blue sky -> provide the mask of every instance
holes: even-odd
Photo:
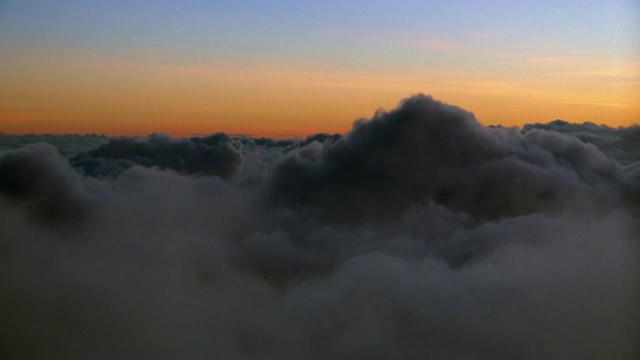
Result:
[[[640,7],[636,1],[445,1],[330,1],[316,2],[282,1],[37,1],[3,1],[0,7],[0,34],[2,41],[42,45],[114,49],[143,48],[161,49],[166,47],[195,53],[204,49],[212,52],[239,51],[268,55],[279,50],[286,56],[297,54],[319,55],[313,48],[330,52],[340,49],[332,49],[322,40],[340,41],[340,31],[375,35],[386,34],[393,39],[412,32],[432,35],[446,41],[474,42],[473,34],[493,35],[499,40],[544,45],[547,51],[569,50],[591,52],[595,55],[628,56],[639,51]]]

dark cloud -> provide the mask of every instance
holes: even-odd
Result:
[[[555,131],[567,135],[575,136],[585,143],[590,143],[596,145],[601,151],[623,163],[635,162],[640,161],[640,126],[636,125],[628,127],[612,128],[605,125],[598,125],[588,122],[581,124],[570,123],[562,120],[556,120],[546,124],[540,124],[540,123],[525,125],[522,131],[526,132],[535,129],[542,129]]]
[[[77,167],[83,169],[85,173],[94,176],[116,175],[135,164],[150,167],[154,166],[164,169],[172,169],[181,173],[190,174],[214,175],[226,178],[230,178],[237,174],[242,166],[241,143],[222,133],[205,137],[195,137],[187,139],[174,139],[164,134],[154,134],[145,139],[129,138],[121,138],[113,139],[98,148],[79,155],[72,159],[72,164]]]
[[[621,164],[618,158],[576,136],[544,128],[512,129],[483,127],[467,111],[417,95],[401,103],[398,109],[356,123],[352,131],[342,136],[315,135],[299,142],[224,137],[180,140],[157,135],[145,140],[120,139],[72,160],[78,171],[51,146],[41,145],[0,153],[0,311],[0,357],[8,359],[137,359],[141,358],[240,359],[472,359],[636,359],[640,354],[640,301],[639,198],[640,174],[638,162]],[[78,163],[93,160],[105,164],[99,171]]]
[[[279,140],[268,138],[261,138],[241,137],[240,140],[244,146],[261,146],[269,148],[275,147],[278,148],[287,148],[293,146],[298,142],[295,140]]]
[[[66,159],[57,153],[56,148],[46,144],[36,144],[27,146],[16,151],[0,154],[0,196],[7,202],[15,204],[24,209],[32,218],[49,225],[55,225],[69,221],[79,221],[88,215],[88,189],[81,184],[81,180],[77,173],[70,167]]]
[[[523,134],[515,129],[489,128],[480,125],[470,113],[424,96],[416,96],[405,101],[394,111],[378,114],[370,121],[357,122],[350,133],[333,143],[312,147],[313,143],[283,161],[276,170],[272,184],[275,197],[288,204],[305,206],[309,204],[332,216],[349,221],[366,216],[377,217],[397,214],[413,203],[432,200],[457,210],[469,212],[478,218],[493,218],[549,210],[562,201],[574,201],[576,197],[594,191],[603,199],[612,195],[603,188],[616,176],[616,163],[604,155],[594,146],[554,132],[535,130]]]
[[[7,150],[16,149],[27,145],[44,142],[56,147],[60,153],[66,156],[74,156],[82,152],[90,150],[103,144],[108,142],[109,138],[103,135],[90,134],[88,135],[75,135],[71,134],[63,135],[44,134],[40,135],[33,134],[25,135],[12,135],[0,133],[0,150]]]

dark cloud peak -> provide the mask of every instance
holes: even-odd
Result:
[[[557,201],[570,199],[589,190],[590,185],[607,183],[616,173],[615,165],[594,146],[545,130],[531,131],[524,134],[516,129],[482,127],[471,113],[424,95],[417,95],[402,102],[397,109],[386,113],[378,113],[373,119],[357,121],[350,132],[336,141],[314,148],[315,156],[310,156],[306,147],[284,160],[275,171],[272,181],[272,188],[276,198],[286,203],[314,207],[339,219],[348,220],[369,215],[374,218],[402,212],[408,205],[432,200],[455,209],[472,213],[478,218],[496,218],[512,214],[523,214],[551,209]]]

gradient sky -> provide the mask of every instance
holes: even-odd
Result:
[[[637,0],[447,1],[355,0],[295,1],[273,0],[158,1],[0,0],[0,133],[103,133],[111,135],[166,132],[179,137],[220,131],[261,136],[302,136],[317,132],[346,132],[356,118],[370,117],[377,108],[394,108],[400,99],[421,92],[472,111],[483,124],[520,125],[527,122],[545,122],[558,118],[576,122],[590,121],[614,126],[640,123],[640,4]]]

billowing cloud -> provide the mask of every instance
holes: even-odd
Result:
[[[0,133],[0,150],[5,150],[16,149],[31,144],[43,142],[49,143],[57,148],[60,153],[69,156],[73,156],[85,151],[87,151],[108,142],[109,138],[104,135],[88,134],[89,135],[68,134],[62,135],[44,134],[38,135],[34,134],[24,135],[12,135]]]
[[[525,133],[511,129],[485,127],[478,123],[471,113],[424,96],[416,96],[405,101],[394,111],[378,114],[370,121],[356,122],[352,131],[334,144],[314,148],[316,155],[310,156],[301,149],[298,156],[287,157],[276,169],[272,185],[277,197],[287,203],[305,206],[310,204],[334,216],[347,219],[357,217],[397,214],[413,203],[433,200],[456,210],[468,212],[479,218],[492,218],[550,210],[563,201],[573,201],[587,193],[596,192],[603,199],[613,196],[606,189],[617,175],[615,162],[600,152],[597,147],[554,132],[533,129]]]
[[[0,155],[0,195],[4,201],[26,212],[31,218],[49,225],[72,220],[77,220],[87,215],[89,189],[81,184],[81,180],[65,159],[57,153],[57,149],[47,144],[35,144]]]
[[[627,196],[640,185],[637,164],[625,162],[577,136],[539,127],[525,130],[483,127],[468,112],[422,95],[405,100],[397,109],[357,122],[346,135],[318,135],[299,142],[229,138],[176,140],[157,135],[145,140],[119,139],[71,160],[78,170],[52,146],[36,145],[0,154],[0,358],[55,359],[115,358],[346,359],[362,358],[531,359],[635,359],[640,353],[640,267],[638,198]],[[81,164],[92,159],[132,162],[107,176]]]
[[[552,130],[563,134],[575,136],[585,143],[591,143],[597,146],[601,151],[623,163],[635,162],[640,161],[640,126],[636,125],[624,128],[614,128],[604,125],[598,125],[591,123],[575,124],[560,120],[556,120],[546,124],[533,124],[525,125],[523,130],[526,132],[535,129],[539,129]]]
[[[79,155],[72,159],[74,166],[81,168],[88,174],[95,176],[116,175],[135,164],[149,167],[154,166],[164,169],[172,169],[184,174],[194,174],[215,175],[227,178],[237,174],[242,165],[241,143],[222,133],[218,133],[204,138],[177,139],[161,134],[154,134],[145,139],[127,138],[116,138],[95,149]]]

